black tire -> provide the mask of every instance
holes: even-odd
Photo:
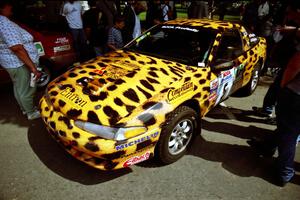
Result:
[[[258,85],[259,79],[261,74],[261,70],[262,66],[260,62],[258,62],[254,67],[254,69],[253,69],[250,81],[243,87],[238,91],[238,95],[241,96],[250,96],[256,89]]]
[[[37,81],[36,86],[37,84],[37,88],[43,88],[47,86],[51,79],[51,72],[48,66],[48,65],[41,63],[38,68],[38,69],[42,74],[41,78]]]
[[[197,114],[194,110],[189,107],[185,106],[181,106],[167,116],[166,122],[162,128],[161,136],[159,141],[156,147],[155,152],[156,157],[164,164],[169,164],[174,162],[181,158],[185,154],[187,149],[191,143],[196,130],[197,130],[197,124],[198,118]],[[181,130],[183,131],[183,125],[186,120],[187,126],[191,125],[191,131],[188,131],[187,135],[183,133],[186,137],[188,134],[188,139],[181,139],[186,141],[182,143],[184,144],[183,148],[177,152],[172,152],[169,145],[175,140],[175,137],[170,135],[176,134],[180,134],[174,132],[180,132],[178,127],[182,128]],[[177,128],[175,131],[175,126]],[[188,128],[186,126],[186,131]],[[182,136],[177,136],[177,138]],[[172,137],[173,138],[172,142],[171,141]],[[175,148],[175,143],[174,146]]]

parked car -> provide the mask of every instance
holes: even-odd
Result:
[[[156,156],[165,164],[173,163],[184,155],[194,136],[200,132],[201,123],[200,119],[214,107],[236,91],[241,90],[247,95],[253,93],[257,86],[260,73],[265,61],[266,53],[266,40],[251,33],[239,24],[220,21],[214,21],[202,19],[188,20],[182,19],[167,22],[152,28],[130,43],[124,48],[93,60],[70,70],[50,83],[47,88],[45,96],[40,100],[40,111],[47,128],[53,137],[74,157],[96,168],[104,170],[112,170],[130,166]]]
[[[39,31],[35,30],[24,24],[18,23],[21,27],[28,31],[34,38],[34,43],[37,49],[40,56],[40,64],[38,68],[42,73],[41,77],[37,83],[37,87],[43,87],[47,85],[50,81],[52,74],[53,76],[57,72],[65,70],[75,62],[76,62],[76,56],[71,35],[69,33],[63,32]],[[10,78],[7,72],[0,65],[0,84],[8,83],[11,82]]]

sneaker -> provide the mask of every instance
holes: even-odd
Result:
[[[274,174],[273,183],[278,186],[281,187],[285,187],[288,183],[292,181],[292,180],[295,176],[295,171],[294,173],[289,180],[285,180],[277,174]]]
[[[252,108],[256,115],[263,117],[267,117],[271,118],[272,116],[272,111],[268,111],[263,108],[259,107],[252,107]]]
[[[40,112],[37,110],[36,110],[31,113],[27,114],[27,116],[28,120],[32,120],[37,119],[41,117]]]

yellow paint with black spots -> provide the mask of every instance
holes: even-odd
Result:
[[[153,156],[156,143],[159,141],[161,129],[165,122],[168,114],[187,101],[196,100],[200,108],[200,117],[202,117],[213,108],[215,102],[210,100],[210,83],[219,77],[211,70],[215,57],[214,52],[218,47],[223,31],[236,28],[241,32],[245,53],[236,60],[237,65],[245,63],[243,75],[243,86],[249,82],[254,65],[260,61],[264,62],[266,54],[266,40],[260,37],[258,43],[250,47],[249,35],[245,29],[238,24],[217,21],[197,19],[193,20],[177,20],[166,22],[165,25],[176,25],[184,27],[207,28],[219,30],[214,42],[205,67],[189,66],[181,63],[149,56],[124,50],[119,50],[108,54],[102,57],[98,57],[70,70],[50,83],[43,98],[40,102],[40,110],[44,121],[51,135],[58,140],[68,152],[78,159],[96,168],[103,170],[121,169],[127,160],[135,156],[141,156],[148,152]],[[106,139],[84,130],[76,126],[75,121],[89,122],[98,125],[115,128],[136,127],[133,132],[128,131],[123,135],[127,138],[121,142],[113,139]]]

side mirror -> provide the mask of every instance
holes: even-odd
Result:
[[[230,69],[234,67],[235,63],[232,61],[229,61],[222,63],[215,66],[212,68],[215,70],[221,71]]]

